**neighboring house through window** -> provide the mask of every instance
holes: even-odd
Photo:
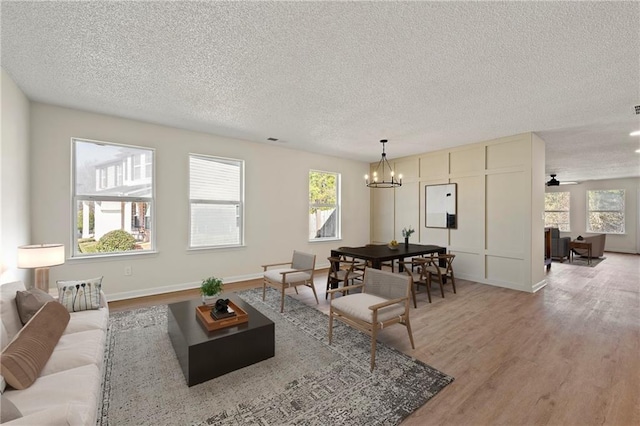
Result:
[[[189,248],[201,248],[239,246],[243,244],[244,176],[244,161],[201,155],[189,154],[189,173],[190,223]]]
[[[340,175],[336,173],[310,170],[309,175],[309,241],[317,240],[336,239],[340,239]]]
[[[73,257],[146,252],[155,250],[155,239],[153,234],[154,194],[153,163],[154,149],[78,139],[73,138],[72,186],[74,234],[72,238],[75,242],[73,252]],[[150,166],[135,172],[135,166],[140,162]]]
[[[570,192],[549,192],[545,194],[545,227],[556,227],[563,232],[570,232]]]
[[[619,189],[617,190],[591,190],[587,191],[587,232],[617,234],[625,234],[625,190]]]

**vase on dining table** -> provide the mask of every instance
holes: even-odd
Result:
[[[409,237],[405,237],[404,241],[404,245],[407,250],[409,247]]]

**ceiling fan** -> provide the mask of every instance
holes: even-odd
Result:
[[[559,186],[561,182],[555,179],[556,175],[557,174],[550,174],[551,178],[550,180],[546,182],[546,186]]]

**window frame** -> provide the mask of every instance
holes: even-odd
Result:
[[[571,191],[551,191],[549,192],[545,192],[545,208],[544,212],[545,216],[545,226],[549,226],[547,223],[547,213],[567,213],[568,217],[567,229],[562,229],[558,226],[561,232],[571,232]],[[547,194],[553,194],[561,193],[564,194],[568,194],[569,200],[569,206],[568,210],[546,210],[546,198]]]
[[[245,161],[240,159],[205,154],[193,153],[189,153],[187,157],[188,183],[187,193],[188,199],[188,225],[187,250],[204,250],[234,248],[244,246],[245,224]],[[240,169],[239,176],[239,201],[223,200],[215,200],[191,199],[191,184],[192,180],[190,163],[192,157],[204,160],[222,163],[238,163]],[[239,231],[238,244],[201,245],[194,246],[192,240],[192,204],[227,205],[236,205]]]
[[[335,209],[337,218],[336,223],[336,235],[332,237],[310,238],[308,241],[312,243],[315,242],[334,241],[342,239],[341,234],[342,230],[341,221],[342,210],[341,205],[341,173],[337,172],[326,171],[315,169],[310,169],[308,174],[307,187],[308,192],[307,197],[308,202],[307,215],[311,215],[310,211],[312,208],[331,207]],[[334,175],[336,179],[336,204],[318,203],[312,203],[310,197],[311,193],[310,186],[311,173],[320,173]],[[310,236],[311,230],[309,227],[308,233]],[[309,220],[308,216],[306,220]]]
[[[586,191],[585,197],[586,199],[586,207],[586,232],[589,233],[601,234],[620,235],[626,235],[626,217],[625,213],[626,205],[626,189],[590,189]],[[599,213],[613,212],[617,212],[621,213],[622,217],[622,232],[608,232],[597,230],[593,230],[591,226],[590,217],[590,213]],[[621,210],[591,210],[589,201],[590,199],[590,194],[594,192],[611,192],[614,191],[620,191],[622,200],[622,206]]]
[[[71,248],[69,258],[73,260],[82,259],[92,259],[108,257],[137,256],[157,253],[156,236],[156,221],[155,217],[156,205],[156,170],[156,154],[154,148],[142,146],[109,142],[76,137],[71,137]],[[77,195],[77,164],[76,143],[87,143],[102,146],[118,147],[148,151],[151,156],[151,197],[120,196],[106,195]],[[124,251],[89,253],[81,253],[78,246],[77,219],[80,211],[78,203],[85,202],[101,202],[148,203],[149,207],[151,226],[149,230],[151,235],[149,241],[150,249],[143,249]],[[103,181],[107,180],[108,168],[99,170],[96,182],[100,189],[104,189]],[[123,182],[126,177],[126,167],[122,174]]]

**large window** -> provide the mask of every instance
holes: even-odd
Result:
[[[190,223],[189,248],[196,248],[236,246],[243,244],[243,176],[244,161],[191,154],[189,158],[190,182]]]
[[[570,232],[570,192],[550,192],[545,194],[545,227],[556,227],[563,232]]]
[[[317,171],[309,171],[309,240],[336,239],[340,239],[340,175],[336,173]]]
[[[593,190],[587,191],[587,232],[621,234],[625,234],[625,218],[624,214],[625,204],[625,190],[620,189],[618,190]]]
[[[73,139],[73,189],[73,225],[74,257],[146,252],[155,250],[155,236],[153,231],[154,195],[153,163],[154,153],[152,149],[78,139]],[[149,166],[136,171],[137,164],[144,164]]]

